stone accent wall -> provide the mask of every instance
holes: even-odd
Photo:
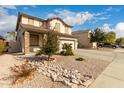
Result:
[[[42,47],[43,37],[43,35],[41,34],[39,34],[39,46]]]
[[[30,36],[29,32],[25,31],[24,38],[24,42],[25,40],[24,45],[24,53],[26,54],[30,52],[30,48],[29,44]]]

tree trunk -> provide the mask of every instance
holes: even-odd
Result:
[[[97,41],[97,51],[99,48],[99,43]]]
[[[48,61],[50,61],[50,55],[48,55]]]

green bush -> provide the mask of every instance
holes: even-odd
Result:
[[[64,43],[62,47],[63,50],[59,53],[62,55],[67,56],[73,56],[74,55],[72,51],[72,47],[71,44]]]
[[[79,57],[74,60],[78,61],[85,61],[85,59],[81,57]]]

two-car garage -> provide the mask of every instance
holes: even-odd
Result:
[[[59,40],[60,46],[59,47],[61,51],[62,49],[62,45],[65,43],[71,44],[72,46],[73,51],[74,50],[77,49],[77,39],[73,38],[69,38],[65,37],[67,38],[63,37],[60,37]]]

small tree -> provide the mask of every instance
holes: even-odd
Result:
[[[57,32],[53,31],[49,31],[47,34],[47,37],[45,42],[44,40],[45,43],[41,49],[36,55],[40,55],[43,54],[48,55],[48,61],[52,55],[56,53],[59,49],[59,45]]]
[[[114,44],[116,41],[116,33],[111,31],[112,32],[109,32],[105,34],[105,38],[104,43]]]
[[[60,54],[61,54],[65,56],[70,56],[74,55],[72,51],[72,46],[71,45],[73,44],[64,43],[62,47],[63,50],[62,50]]]
[[[90,43],[91,42],[97,42],[97,46],[99,43],[103,43],[103,42],[105,39],[105,33],[98,28],[96,29],[95,29],[93,33],[91,33]]]

